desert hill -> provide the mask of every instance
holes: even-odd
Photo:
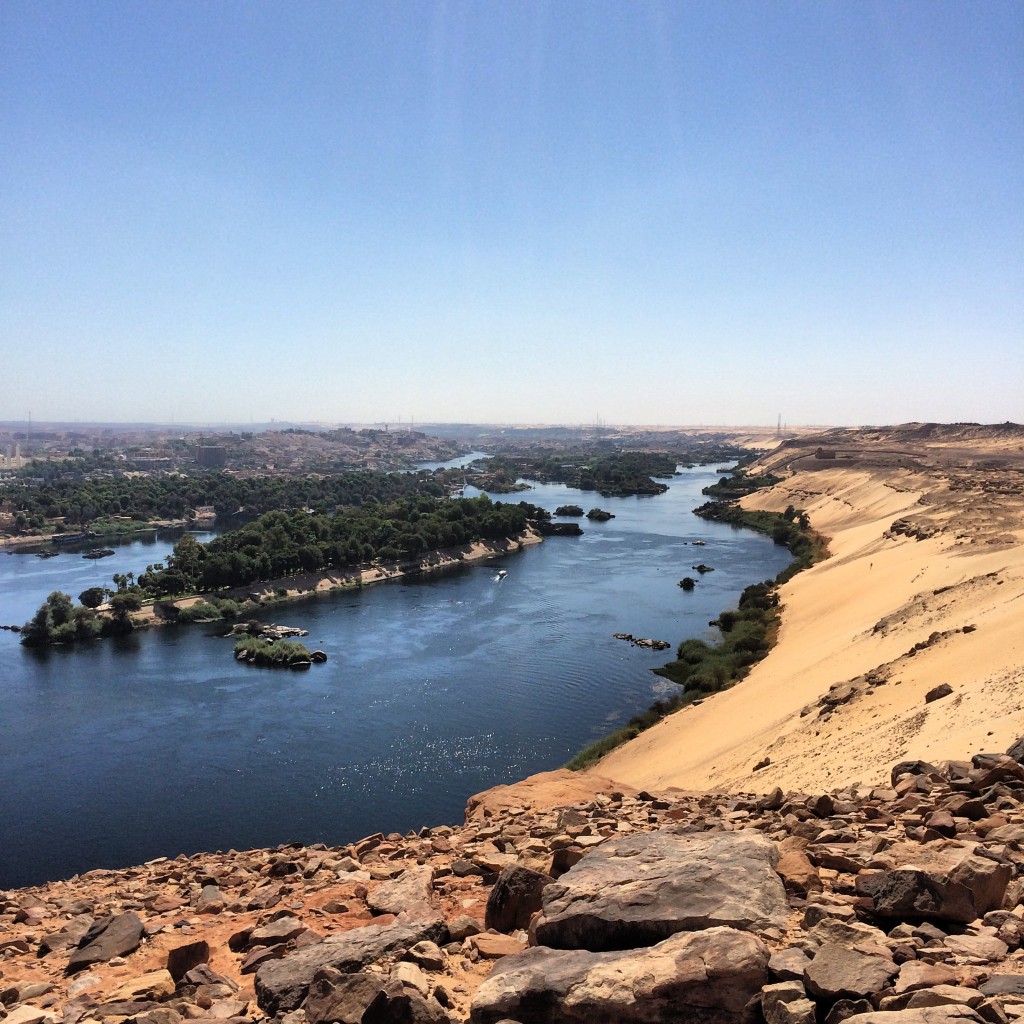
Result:
[[[747,506],[779,511],[790,505],[807,510],[813,527],[828,537],[831,556],[782,587],[783,613],[778,645],[739,686],[671,717],[605,758],[596,771],[636,786],[717,789],[819,788],[850,781],[881,782],[892,764],[907,757],[948,758],[965,749],[1005,748],[1024,728],[1024,428],[1010,424],[998,426],[912,424],[893,428],[837,431],[789,440],[760,458],[752,470],[784,477],[781,483],[743,499]],[[929,701],[929,693],[944,685],[951,692]],[[767,756],[769,766],[753,770]]]

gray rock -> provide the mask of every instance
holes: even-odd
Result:
[[[501,960],[474,995],[470,1020],[474,1024],[495,1024],[507,1018],[530,1024],[629,1024],[635,1022],[687,1021],[691,1024],[738,1024],[752,1020],[762,986],[767,982],[768,949],[752,934],[717,926],[704,931],[677,934],[649,948],[603,953],[535,947]]]
[[[284,943],[296,937],[305,929],[305,925],[297,918],[289,915],[285,915],[255,929],[250,933],[248,943],[249,948]]]
[[[774,952],[769,961],[769,971],[772,976],[782,981],[790,981],[795,980],[802,981],[806,967],[811,963],[810,959],[803,950],[797,947],[791,947]]]
[[[65,971],[69,976],[96,963],[104,963],[118,956],[124,956],[133,951],[140,945],[144,932],[143,924],[136,914],[130,912],[110,917],[101,918],[83,935],[78,948],[72,953]]]
[[[841,999],[832,1005],[825,1019],[824,1024],[841,1024],[845,1021],[860,1014],[872,1012],[873,1008],[871,1002],[865,999],[852,1000],[848,999]]]
[[[682,835],[666,831],[635,835],[605,843],[544,890],[542,915],[534,927],[537,943],[558,948],[604,951],[648,945],[681,931],[693,931],[719,926],[751,930],[782,924],[789,910],[782,882],[774,870],[777,854],[775,845],[753,830]]]
[[[817,999],[832,1001],[844,998],[853,999],[867,997],[885,988],[897,973],[897,966],[891,961],[878,956],[864,954],[837,944],[831,943],[822,946],[805,972],[805,985],[810,995]]]
[[[58,931],[44,935],[40,942],[40,955],[59,950],[78,946],[82,938],[93,924],[93,917],[87,913],[74,918]]]
[[[384,986],[384,979],[377,975],[361,972],[344,974],[336,969],[328,967],[318,970],[313,976],[304,1005],[304,1010],[308,1024],[360,1024],[365,1010]]]
[[[503,868],[491,891],[486,905],[485,926],[505,933],[527,928],[534,913],[541,909],[543,888],[555,881],[552,877],[520,865]]]
[[[787,981],[782,983],[767,985],[761,991],[761,1003],[762,1013],[766,1024],[801,1024],[805,1021],[809,1024],[814,1022],[814,1004],[807,999],[807,994],[802,984],[795,981]]]
[[[986,996],[1007,995],[1024,995],[1024,975],[1012,975],[994,974],[980,988],[981,993]]]
[[[195,910],[199,913],[219,914],[226,905],[226,899],[218,886],[210,884],[202,887]]]
[[[367,1008],[361,1019],[361,1024],[450,1024],[452,1019],[436,1000],[426,998],[418,992],[404,987],[400,982],[391,981],[379,992]]]
[[[388,953],[406,950],[422,940],[442,941],[445,936],[445,928],[442,920],[414,921],[400,919],[385,926],[371,925],[330,936],[324,942],[302,949],[283,958],[262,964],[255,974],[255,989],[258,1005],[270,1016],[300,1007],[317,970],[331,966],[344,973],[356,972]]]
[[[413,865],[405,869],[399,877],[383,883],[367,897],[366,903],[374,912],[397,914],[410,911],[430,904],[432,897],[432,887],[433,869],[428,865]]]
[[[883,917],[920,918],[967,923],[1001,906],[1013,870],[1008,864],[975,855],[971,846],[950,843],[941,845],[896,844],[884,853],[898,864],[894,869],[866,881],[866,891],[872,896],[875,912]]]
[[[969,1024],[984,1024],[983,1018],[974,1011],[964,1006],[940,1006],[897,1011],[878,1011],[855,1015],[847,1019],[854,1024]]]

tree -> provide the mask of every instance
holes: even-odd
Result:
[[[108,593],[108,589],[101,587],[96,586],[85,589],[79,596],[79,600],[86,608],[93,609],[97,608],[105,599]]]

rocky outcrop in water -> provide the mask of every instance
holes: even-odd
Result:
[[[163,859],[119,871],[92,871],[65,882],[0,893],[0,1016],[5,1024],[177,1024],[274,1020],[286,1024],[411,1021],[438,1024],[669,1022],[679,1021],[784,1024],[938,1024],[955,1020],[1001,1024],[1024,1016],[1024,742],[1007,754],[982,754],[960,762],[907,761],[894,766],[890,785],[813,793],[725,794],[647,793],[558,772],[474,797],[464,825],[369,837],[344,847],[298,846]]]

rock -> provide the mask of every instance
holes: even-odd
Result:
[[[803,986],[797,982],[784,982],[779,984],[767,985],[761,991],[761,1003],[762,1013],[766,1024],[815,1024],[815,1006],[807,997]]]
[[[613,840],[596,849],[543,891],[543,910],[533,929],[537,943],[563,949],[614,950],[649,945],[677,932],[724,926],[750,930],[782,924],[789,910],[782,884],[774,869],[776,850],[759,832],[745,831],[683,835],[662,831]]]
[[[897,844],[884,852],[888,858],[907,864],[865,881],[876,913],[884,917],[919,918],[967,923],[1001,906],[1012,872],[1010,865],[975,855],[971,846],[945,843],[941,848],[912,844]]]
[[[824,1024],[839,1024],[860,1014],[871,1012],[874,1008],[871,1002],[865,999],[840,999],[833,1004],[825,1018]]]
[[[895,787],[898,779],[904,775],[921,776],[933,774],[937,774],[938,770],[934,764],[920,760],[908,760],[897,764],[893,767],[890,774],[891,784]]]
[[[136,1001],[149,1000],[158,1001],[171,997],[175,991],[175,982],[170,973],[165,968],[144,974],[124,983],[111,992],[108,998],[114,1001]]]
[[[445,966],[445,958],[444,954],[437,944],[428,940],[424,940],[410,947],[405,958],[426,970],[435,971],[442,971]]]
[[[258,1005],[270,1016],[300,1007],[316,971],[325,967],[332,967],[344,973],[356,972],[388,953],[409,948],[425,939],[440,941],[444,939],[445,928],[442,920],[414,921],[400,919],[386,926],[371,925],[330,936],[323,942],[295,952],[284,958],[260,965],[255,977],[255,989]]]
[[[979,987],[982,994],[987,996],[1010,995],[1019,995],[1024,996],[1024,975],[1012,975],[994,974]]]
[[[433,868],[428,865],[416,865],[406,868],[398,878],[383,883],[367,896],[367,904],[374,912],[397,914],[430,905],[432,898],[432,888]]]
[[[960,957],[974,963],[995,963],[1005,958],[1008,952],[1008,946],[995,936],[987,935],[948,936],[943,943],[946,948],[951,950]]]
[[[480,921],[467,915],[461,915],[448,923],[448,930],[453,941],[460,941],[472,935],[482,932],[484,928]]]
[[[1008,749],[1006,754],[1020,763],[1024,764],[1024,736],[1020,736]]]
[[[943,683],[929,690],[925,696],[925,702],[930,703],[949,695],[953,692],[953,688],[948,684]]]
[[[83,935],[78,948],[72,953],[65,971],[69,976],[96,963],[105,963],[118,956],[124,956],[138,948],[142,940],[144,929],[141,921],[135,913],[129,912],[110,917],[101,918]]]
[[[4,1024],[56,1024],[59,1018],[52,1011],[29,1005],[23,1005],[12,1010],[4,1019]]]
[[[365,972],[345,973],[329,967],[318,970],[312,979],[304,1006],[305,1017],[310,1024],[360,1024],[365,1010],[384,986],[384,980],[379,976]]]
[[[834,943],[827,943],[820,948],[805,971],[805,982],[808,993],[814,998],[833,1001],[843,998],[855,999],[870,996],[886,987],[897,972],[897,967],[893,962],[878,956],[867,955]]]
[[[218,914],[226,907],[226,899],[217,885],[205,885],[202,889],[196,907],[196,912],[201,913]]]
[[[430,986],[428,979],[420,967],[411,962],[403,961],[394,965],[391,971],[390,980],[399,982],[403,987],[413,989],[425,997],[429,994]]]
[[[855,1024],[969,1024],[984,1024],[983,1018],[966,1006],[942,1006],[894,1011],[878,1011],[859,1014],[847,1019]]]
[[[285,915],[253,930],[249,936],[248,947],[266,946],[289,942],[306,929],[304,923],[293,916]]]
[[[467,940],[471,948],[475,949],[483,959],[496,959],[522,952],[527,945],[522,940],[506,935],[483,932],[472,936]]]
[[[253,973],[261,966],[269,961],[282,959],[289,950],[285,942],[274,945],[257,947],[249,951],[239,967],[240,974],[244,975]]]
[[[802,981],[806,969],[811,960],[801,948],[791,947],[773,953],[770,958],[768,967],[771,975],[782,981],[797,980]]]
[[[172,978],[177,982],[198,965],[209,962],[210,952],[208,942],[201,940],[184,945],[176,947],[168,952],[166,968]]]
[[[818,871],[811,862],[807,854],[800,850],[791,849],[782,852],[775,869],[782,879],[786,891],[804,896],[813,892],[821,892],[823,887]]]
[[[391,981],[381,990],[367,1008],[361,1020],[361,1024],[448,1024],[452,1020],[442,1006],[434,1000],[425,998],[418,992],[405,988],[399,981]]]
[[[502,869],[488,898],[485,917],[485,925],[502,933],[527,928],[534,913],[540,910],[542,894],[545,887],[554,881],[552,876],[517,865]]]
[[[73,919],[58,931],[44,935],[40,942],[40,955],[59,950],[78,946],[82,938],[92,925],[94,918],[88,914],[83,914]]]
[[[957,974],[952,968],[941,964],[932,964],[916,961],[901,964],[898,976],[893,987],[895,994],[901,994],[938,985],[956,984]]]
[[[716,927],[699,932],[677,934],[649,948],[600,953],[535,947],[500,962],[480,987],[472,1001],[471,1024],[496,1024],[506,1018],[557,1024],[592,1024],[667,1021],[714,1021],[723,1024],[739,1024],[749,1019],[748,1004],[758,996],[767,979],[768,950],[756,936],[729,928]]]

